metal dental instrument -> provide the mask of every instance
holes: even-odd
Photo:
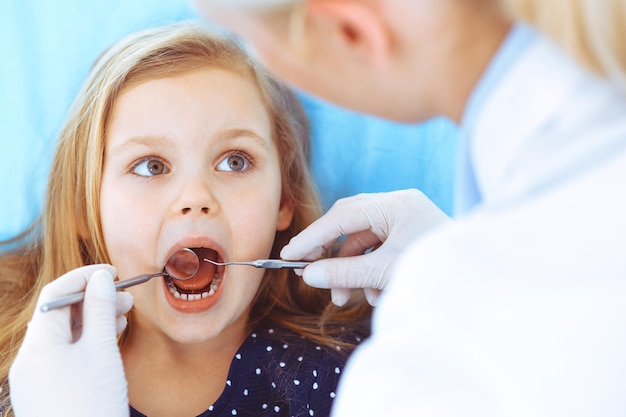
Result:
[[[296,269],[300,269],[304,268],[312,262],[300,261],[285,261],[278,259],[260,259],[252,261],[237,261],[225,262],[221,263],[205,258],[204,257],[204,261],[219,266],[240,265],[251,266],[258,268],[271,269],[289,268]]]
[[[120,290],[143,283],[153,278],[163,276],[169,276],[173,279],[182,281],[190,279],[198,272],[200,266],[200,262],[197,254],[188,248],[183,248],[174,253],[169,259],[163,271],[158,273],[140,275],[129,279],[116,282],[115,285],[116,290]],[[41,311],[45,312],[73,304],[83,300],[85,293],[82,292],[62,297],[44,304],[40,307]]]

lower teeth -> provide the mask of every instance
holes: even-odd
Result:
[[[207,298],[214,295],[218,288],[221,281],[221,279],[215,278],[211,283],[208,291],[205,291],[201,293],[180,293],[179,289],[169,280],[166,281],[170,293],[176,298],[182,300],[190,301],[194,301],[202,299]]]

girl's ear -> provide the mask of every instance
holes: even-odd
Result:
[[[276,231],[283,231],[287,229],[290,225],[292,221],[295,211],[295,206],[292,202],[286,203],[288,202],[281,202],[281,206],[278,213]]]
[[[344,59],[349,58],[362,65],[377,66],[383,63],[389,52],[390,38],[384,18],[375,8],[376,2],[366,2],[362,0],[312,0],[307,3],[305,12],[307,16],[307,28],[309,35],[314,37],[317,43],[316,48],[323,48],[338,55],[337,59]]]

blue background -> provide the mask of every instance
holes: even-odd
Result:
[[[9,238],[20,232],[34,220],[40,211],[48,172],[57,136],[70,105],[96,56],[105,48],[124,35],[143,28],[189,19],[199,19],[188,0],[113,0],[90,2],[82,0],[1,0],[0,5],[0,240]],[[414,187],[420,189],[445,211],[451,213],[455,155],[457,144],[457,131],[453,124],[441,118],[419,125],[401,125],[344,110],[306,94],[299,93],[312,124],[312,169],[326,209],[339,198],[363,192],[375,192]]]

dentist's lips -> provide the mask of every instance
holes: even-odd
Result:
[[[217,251],[209,248],[191,248],[192,251],[196,253],[200,261],[199,271],[191,278],[183,281],[179,280],[174,280],[166,276],[166,283],[170,292],[175,298],[190,301],[198,300],[202,298],[206,298],[214,295],[220,285],[224,270],[224,267],[218,267],[208,262],[204,261],[205,258],[217,261],[219,261],[219,255]]]

